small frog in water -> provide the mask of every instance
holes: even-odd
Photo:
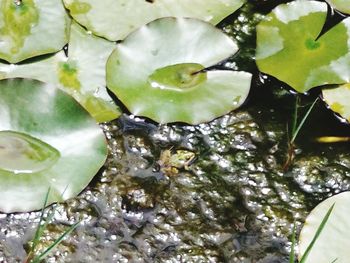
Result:
[[[189,167],[193,162],[196,156],[193,152],[185,150],[178,150],[177,149],[175,153],[172,153],[171,148],[170,150],[166,150],[162,151],[159,159],[158,163],[160,166],[160,170],[167,175],[174,175],[178,174],[180,168],[181,169],[189,170]]]

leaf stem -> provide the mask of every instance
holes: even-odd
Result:
[[[292,137],[290,143],[291,144],[293,144],[300,131],[304,124],[306,120],[310,114],[315,105],[319,98],[317,97],[308,110],[299,124],[295,130],[294,126],[294,122],[293,125],[293,129],[294,127],[295,131],[293,131]],[[297,111],[297,105],[296,107],[296,113]]]
[[[300,101],[300,97],[297,95],[296,97],[294,111],[293,116],[293,120],[291,134],[294,135],[297,127],[298,111]]]
[[[300,260],[300,263],[305,263],[307,258],[313,247],[315,243],[319,237],[323,230],[334,208],[335,204],[335,202],[329,209],[324,217],[315,234],[311,242],[303,255]]]
[[[74,224],[68,229],[57,239],[56,239],[54,243],[53,243],[44,251],[38,256],[33,259],[32,263],[39,263],[57,246],[63,241],[66,236],[70,234],[73,230],[77,228],[77,227],[80,223],[80,221]]]
[[[48,190],[46,194],[43,206],[41,212],[39,221],[38,226],[36,230],[35,236],[33,240],[33,243],[31,247],[31,252],[35,252],[34,251],[36,247],[39,242],[40,237],[42,233],[41,234],[43,227],[42,229],[42,224],[44,217],[44,212],[47,205],[49,196],[51,190],[49,187]]]
[[[289,263],[295,263],[295,254],[296,238],[296,222],[294,222],[294,224],[292,234],[292,238],[291,242],[292,240],[290,255],[289,259]]]

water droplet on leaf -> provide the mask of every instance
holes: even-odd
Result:
[[[10,172],[15,174],[26,173],[35,173],[49,168],[56,163],[60,156],[59,152],[55,148],[40,140],[23,133],[8,131],[0,131],[0,170]]]

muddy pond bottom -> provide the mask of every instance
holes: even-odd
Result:
[[[53,219],[44,234],[38,248],[43,249],[60,236],[69,225],[81,220],[81,224],[52,252],[45,262],[253,262],[288,262],[289,242],[294,219],[300,227],[307,214],[318,202],[336,193],[349,189],[350,159],[347,143],[337,144],[318,144],[313,142],[316,136],[327,135],[329,123],[337,123],[334,116],[319,102],[317,108],[297,140],[296,158],[287,171],[282,169],[287,153],[286,125],[290,119],[294,97],[281,90],[267,95],[271,100],[262,98],[259,90],[241,109],[207,124],[188,126],[179,124],[158,126],[142,119],[124,116],[114,122],[102,125],[109,142],[110,155],[105,166],[90,185],[78,197],[57,205]],[[40,212],[14,214],[0,214],[0,262],[22,262],[26,255],[40,218]],[[347,126],[339,123],[336,131],[349,132]],[[266,93],[268,82],[257,86]]]

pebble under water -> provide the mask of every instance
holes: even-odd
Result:
[[[288,150],[287,124],[291,123],[295,98],[280,81],[258,73],[252,59],[254,52],[254,26],[262,16],[257,10],[264,12],[278,3],[274,1],[254,1],[222,23],[224,30],[236,38],[242,47],[240,53],[223,65],[234,68],[254,72],[253,86],[248,101],[239,109],[210,123],[193,126],[181,124],[157,125],[147,120],[125,115],[116,121],[100,125],[107,137],[110,153],[105,166],[85,190],[77,197],[56,205],[53,219],[44,233],[38,248],[43,250],[69,227],[81,219],[80,225],[47,257],[46,262],[222,262],[263,263],[289,262],[290,240],[293,225],[295,220],[299,229],[306,216],[316,204],[329,196],[350,189],[350,156],[348,143],[328,144],[315,143],[315,137],[350,134],[349,126],[341,122],[319,101],[296,140],[295,159],[287,170],[283,168]],[[40,217],[40,211],[30,213],[0,214],[0,262],[23,262],[26,256]],[[316,92],[301,97],[302,105],[309,105],[317,95]]]

